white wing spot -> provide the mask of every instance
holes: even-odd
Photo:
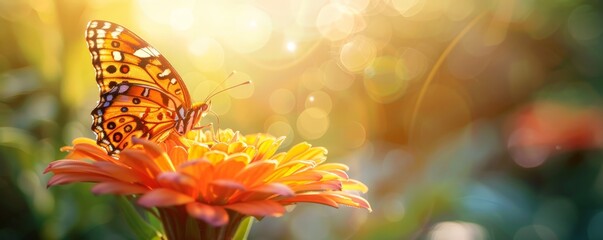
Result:
[[[93,30],[89,30],[87,33],[87,37],[93,37],[94,35],[94,31]]]
[[[92,21],[91,23],[90,21],[89,28],[96,28],[98,26],[98,22],[96,21]]]
[[[104,39],[97,39],[96,47],[98,48],[102,48],[104,44]]]
[[[142,93],[142,96],[147,97],[149,96],[149,89],[147,88],[145,88]]]
[[[151,52],[153,56],[157,56],[156,57],[160,55],[160,54],[157,50],[152,47],[149,46],[148,48]]]
[[[156,57],[160,55],[160,53],[152,47],[148,46],[148,47],[141,48],[135,51],[134,54],[136,56],[142,58]]]
[[[142,58],[147,58],[152,56],[147,52],[146,51],[145,52],[146,48],[143,48],[136,50],[134,53],[135,56]]]
[[[171,70],[169,69],[165,69],[163,72],[158,75],[160,78],[164,78],[165,77],[171,73]]]
[[[117,61],[121,61],[123,60],[123,56],[121,52],[117,51],[113,51],[112,54],[114,60]]]
[[[94,47],[95,45],[93,40],[88,40],[88,44],[90,48]]]
[[[117,39],[121,33],[122,32],[115,31],[111,33],[111,36],[115,39]]]
[[[105,38],[106,35],[106,31],[101,29],[98,29],[97,32],[97,37],[100,38]]]
[[[104,26],[101,28],[105,29],[109,29],[111,26],[112,25],[108,22],[104,22]]]
[[[173,77],[170,81],[170,83],[174,85],[175,84],[177,83],[177,80],[174,78]]]

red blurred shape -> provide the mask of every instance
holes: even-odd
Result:
[[[543,163],[547,156],[557,151],[568,151],[584,149],[601,148],[603,145],[603,109],[590,106],[585,106],[565,104],[549,101],[544,101],[532,104],[519,111],[509,122],[510,128],[508,142],[508,147],[516,162],[523,167],[536,167]]]

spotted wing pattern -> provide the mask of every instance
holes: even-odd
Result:
[[[100,99],[97,106],[92,112],[93,121],[92,129],[97,136],[97,143],[108,151],[110,155],[117,153],[127,147],[132,145],[131,137],[141,137],[159,141],[165,139],[174,128],[175,120],[190,110],[191,104],[190,96],[182,79],[168,61],[154,48],[132,32],[117,24],[106,21],[94,20],[88,23],[86,34],[86,40],[92,57],[92,61],[96,74],[96,80],[100,90]]]

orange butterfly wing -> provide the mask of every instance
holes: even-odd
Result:
[[[92,58],[92,62],[96,72],[96,78],[100,91],[100,100],[96,108],[92,112],[93,120],[92,129],[97,136],[97,143],[108,151],[110,155],[114,154],[131,145],[131,137],[142,137],[157,141],[163,141],[173,129],[177,115],[183,116],[191,107],[191,101],[188,91],[181,78],[168,61],[154,48],[132,32],[117,24],[105,21],[93,20],[88,25],[86,32],[86,39]]]
[[[107,92],[102,95],[98,105],[93,112],[94,117],[93,129],[97,136],[97,141],[100,146],[106,148],[109,154],[116,153],[125,148],[132,145],[131,137],[146,138],[157,142],[162,141],[170,134],[173,128],[177,111],[186,111],[181,107],[177,109],[175,108],[183,104],[176,99],[170,98],[167,94],[158,89],[145,85],[126,83],[120,83]]]

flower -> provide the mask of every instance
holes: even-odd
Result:
[[[45,171],[54,173],[47,185],[52,186],[78,182],[94,182],[93,194],[135,195],[138,204],[150,209],[156,207],[169,239],[184,239],[186,231],[180,230],[192,218],[206,238],[230,238],[243,218],[250,215],[259,218],[267,216],[281,216],[285,211],[285,206],[301,202],[317,203],[335,207],[344,205],[371,210],[369,203],[363,198],[345,190],[365,192],[369,189],[364,184],[347,176],[347,165],[336,163],[325,163],[327,150],[321,147],[314,147],[304,142],[296,145],[286,152],[276,153],[284,138],[277,138],[264,134],[241,136],[238,132],[228,129],[214,134],[209,131],[204,132],[198,131],[190,132],[186,138],[171,136],[167,141],[159,144],[141,139],[132,139],[137,146],[125,150],[114,157],[110,156],[91,139],[78,138],[73,141],[73,145],[62,149],[70,152],[65,159],[51,162]]]

